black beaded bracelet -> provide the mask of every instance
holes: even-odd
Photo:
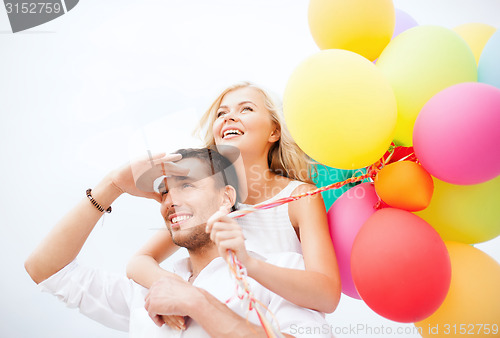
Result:
[[[113,210],[112,209],[110,205],[106,210],[92,197],[91,193],[91,189],[89,187],[86,192],[86,196],[88,197],[90,201],[100,212],[104,212],[105,210],[108,214],[109,213]]]

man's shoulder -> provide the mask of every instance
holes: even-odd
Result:
[[[300,269],[304,270],[304,260],[302,254],[295,252],[282,252],[274,253],[258,254],[254,252],[250,252],[252,256],[267,262],[268,263],[278,266],[288,268]]]

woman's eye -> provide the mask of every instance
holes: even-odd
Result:
[[[217,113],[217,116],[218,118],[225,115],[227,113],[225,111],[221,111]]]
[[[247,111],[245,110],[252,111],[254,110],[250,107],[245,107],[241,110],[243,111]]]
[[[185,183],[181,186],[184,188],[194,187],[193,186],[193,185],[189,183]]]

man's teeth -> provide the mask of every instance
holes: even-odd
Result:
[[[243,135],[243,134],[240,130],[234,129],[229,129],[231,130],[226,130],[224,133],[223,137],[225,137],[230,134],[235,135]]]
[[[188,219],[192,217],[193,216],[187,215],[183,215],[181,216],[177,216],[173,218],[172,219],[171,223],[177,223]]]

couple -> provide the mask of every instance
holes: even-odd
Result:
[[[80,264],[75,260],[83,245],[104,211],[111,211],[111,203],[123,193],[150,198],[153,192],[145,192],[134,185],[124,185],[116,184],[122,171],[115,171],[107,176],[93,189],[87,191],[87,196],[57,224],[26,261],[25,266],[32,279],[44,289],[62,300],[70,307],[79,307],[82,313],[107,326],[129,332],[131,337],[204,337],[267,336],[254,311],[247,312],[240,299],[234,297],[235,283],[228,273],[228,267],[223,257],[227,254],[226,247],[239,248],[238,256],[245,255],[246,251],[240,227],[224,214],[236,203],[238,186],[235,172],[226,169],[231,167],[231,161],[212,148],[182,150],[167,156],[162,155],[151,159],[153,172],[161,167],[166,177],[160,187],[161,201],[161,213],[175,244],[188,249],[189,257],[176,263],[174,272],[177,276],[166,277],[153,284],[149,290],[122,276],[113,275]],[[322,313],[300,307],[271,292],[253,280],[248,278],[254,297],[264,304],[275,317],[284,336],[314,336],[331,336],[323,330],[328,326]],[[302,255],[290,252],[270,254],[259,258],[271,264],[294,269],[304,269]],[[164,316],[187,316],[186,330],[177,331],[164,324]],[[266,313],[267,319],[271,321],[270,313]]]

